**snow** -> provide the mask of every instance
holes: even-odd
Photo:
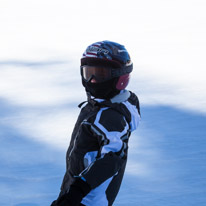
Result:
[[[0,149],[0,206],[42,206],[49,205],[58,195],[65,169],[65,156],[72,130],[79,112],[77,105],[86,98],[79,74],[79,59],[87,45],[94,42],[107,39],[124,44],[130,53],[135,66],[128,89],[134,91],[139,97],[141,104],[142,119],[138,129],[131,136],[128,162],[125,175],[120,192],[114,206],[132,206],[136,205],[145,206],[205,206],[206,200],[206,168],[205,164],[206,154],[205,150],[206,144],[206,83],[205,79],[206,33],[206,3],[202,0],[147,1],[131,0],[126,1],[118,0],[99,2],[94,0],[82,1],[50,0],[20,1],[2,0],[0,10],[1,35],[0,42]]]

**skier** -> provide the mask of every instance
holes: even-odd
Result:
[[[136,129],[140,120],[140,110],[138,98],[135,94],[125,89],[128,84],[133,65],[128,52],[123,45],[109,41],[97,42],[88,46],[81,59],[81,71],[82,83],[85,88],[87,94],[88,100],[79,105],[81,108],[86,102],[86,105],[82,108],[74,128],[66,157],[66,172],[62,182],[61,191],[58,198],[50,206],[112,206],[113,203],[118,193],[124,173],[126,165],[128,148],[128,142],[131,132]]]

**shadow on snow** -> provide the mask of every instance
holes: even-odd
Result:
[[[172,205],[179,206],[194,205],[203,206],[206,200],[205,193],[206,166],[205,165],[206,154],[205,150],[206,144],[206,117],[202,115],[191,113],[170,107],[160,106],[155,106],[151,107],[142,107],[142,121],[137,131],[131,136],[129,154],[128,164],[122,186],[115,205],[168,206]],[[0,179],[1,183],[0,188],[0,205],[5,206],[42,206],[49,205],[53,199],[57,197],[65,169],[65,151],[61,151],[39,142],[34,141],[26,137],[19,131],[5,124],[2,120],[8,115],[10,115],[17,110],[22,110],[25,108],[13,108],[16,106],[10,106],[1,100],[0,104],[1,108],[0,113],[1,118],[0,123],[0,148],[1,152],[0,161]],[[68,105],[68,110],[72,109],[72,105]]]
[[[122,187],[115,205],[121,205],[162,206],[169,205],[182,206],[194,205],[203,206],[206,201],[205,193],[206,177],[206,168],[205,164],[206,160],[206,116],[189,112],[166,106],[155,106],[151,107],[142,107],[142,120],[139,128],[131,138],[130,143],[129,158],[125,176]]]

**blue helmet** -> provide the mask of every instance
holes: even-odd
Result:
[[[92,44],[88,46],[83,55],[81,59],[81,68],[86,65],[91,66],[104,66],[111,69],[111,78],[105,82],[94,84],[85,80],[81,70],[82,80],[83,86],[85,87],[87,92],[88,92],[93,96],[98,98],[102,98],[106,99],[111,98],[122,90],[125,89],[128,84],[130,76],[129,74],[133,69],[133,64],[131,60],[130,56],[128,52],[124,46],[115,42],[109,41],[103,41],[97,42]]]

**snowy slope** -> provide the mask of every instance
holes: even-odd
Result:
[[[114,206],[206,206],[206,168],[205,164],[206,154],[206,88],[205,75],[206,37],[205,15],[206,3],[202,0],[155,1],[149,0],[143,1],[129,0],[126,5],[124,0],[105,1],[101,4],[94,0],[87,1],[75,0],[77,1],[56,0],[50,1],[2,0],[0,10],[1,35],[0,42],[0,158],[0,206],[47,206],[57,197],[65,169],[65,156],[71,133],[79,111],[77,105],[86,98],[79,74],[79,59],[86,46],[92,42],[107,39],[116,41],[125,45],[130,52],[135,66],[130,84],[128,88],[136,93],[139,97],[141,104],[142,121],[138,129],[131,137],[128,163],[121,189]],[[89,24],[92,18],[93,24]]]
[[[79,110],[77,106],[85,97],[79,81],[73,83],[64,81],[65,72],[60,74],[59,69],[64,68],[71,64],[58,66],[58,70],[56,66],[21,67],[23,66],[10,65],[10,67],[18,69],[18,73],[26,74],[28,70],[32,73],[25,78],[34,81],[34,85],[27,91],[27,82],[21,89],[20,82],[17,76],[12,80],[17,91],[21,93],[21,101],[13,97],[15,101],[2,98],[0,102],[1,108],[0,114],[1,118],[0,124],[1,152],[0,164],[1,164],[0,176],[1,180],[0,191],[1,196],[0,205],[4,206],[9,205],[22,206],[47,205],[57,196],[61,182],[65,169],[65,155],[71,132]],[[155,105],[149,106],[143,104],[141,109],[142,115],[142,120],[139,128],[132,136],[130,142],[130,150],[128,164],[123,184],[115,205],[159,205],[204,205],[206,200],[205,193],[205,181],[206,167],[204,163],[206,157],[205,150],[206,142],[205,138],[206,134],[206,115],[197,112],[179,109],[172,106]],[[76,91],[82,91],[82,96],[70,96],[70,91],[75,92],[73,88],[74,83]],[[47,78],[37,81],[39,77],[34,75],[37,71],[39,75],[48,74]],[[68,90],[68,94],[59,103],[57,100],[61,99],[58,92],[67,93]],[[31,88],[37,89],[36,99],[31,99],[36,93],[29,94]],[[52,76],[56,76],[61,76],[58,83],[54,84]],[[49,93],[47,89],[51,87],[49,83],[52,83],[56,86],[52,86],[53,93]],[[53,97],[53,101],[45,101]],[[41,89],[41,85],[47,85]],[[10,76],[8,74],[7,82]],[[63,83],[60,87],[59,83]],[[3,69],[1,73],[3,76]]]

